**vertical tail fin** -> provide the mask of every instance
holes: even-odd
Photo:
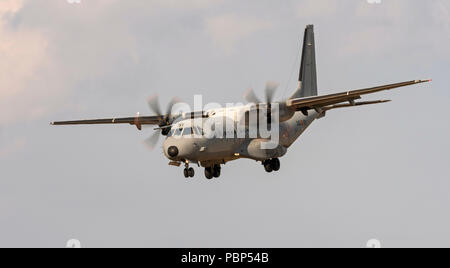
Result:
[[[317,85],[316,63],[315,54],[315,50],[314,25],[307,25],[305,30],[303,44],[302,57],[299,76],[299,81],[297,90],[291,98],[302,98],[310,96],[318,96]]]

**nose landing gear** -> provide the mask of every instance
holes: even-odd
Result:
[[[191,178],[195,176],[195,171],[192,167],[190,168],[185,168],[184,170],[184,174],[185,178]]]
[[[266,172],[270,173],[274,171],[279,171],[281,166],[280,161],[278,158],[272,158],[274,159],[269,159],[262,162],[263,165]]]
[[[195,170],[187,164],[186,165],[186,166],[184,170],[184,177],[187,178],[191,178],[195,176]]]

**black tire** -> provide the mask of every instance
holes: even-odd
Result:
[[[216,165],[215,167],[214,165],[213,172],[213,177],[218,178],[220,177],[221,173],[221,169],[220,165]]]
[[[266,161],[264,164],[265,171],[269,173],[273,172],[273,168],[271,162],[272,161]]]
[[[195,171],[192,167],[188,169],[188,173],[189,177],[193,178],[195,175]]]
[[[183,172],[185,178],[189,178],[189,172],[187,168],[185,168],[184,170],[184,174]]]
[[[206,168],[205,169],[205,177],[209,180],[210,180],[214,177],[213,176],[212,168],[210,167]]]
[[[280,161],[278,158],[275,158],[271,160],[271,163],[273,171],[279,171],[281,166]]]

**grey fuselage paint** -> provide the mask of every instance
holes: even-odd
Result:
[[[196,163],[206,166],[211,166],[215,164],[224,164],[227,162],[243,158],[252,159],[258,161],[263,161],[267,159],[283,157],[287,152],[287,150],[316,119],[320,118],[324,114],[312,110],[306,115],[300,112],[296,112],[292,118],[279,124],[279,145],[273,149],[261,149],[260,142],[268,141],[267,139],[255,138],[220,138],[216,137],[212,138],[200,137],[167,137],[163,145],[163,150],[165,155],[169,160],[174,161]],[[172,146],[177,146],[179,154],[175,157],[168,156],[168,149]],[[180,126],[174,126],[175,129]]]

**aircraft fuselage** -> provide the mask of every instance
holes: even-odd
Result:
[[[197,163],[205,167],[228,162],[236,159],[245,158],[261,161],[273,158],[279,158],[285,155],[288,149],[311,124],[315,120],[324,114],[314,111],[310,111],[307,116],[300,112],[296,112],[292,118],[278,124],[278,139],[275,143],[275,148],[269,149],[263,149],[260,142],[267,142],[270,140],[259,137],[249,138],[248,136],[239,138],[235,131],[236,127],[227,132],[234,131],[234,133],[227,133],[224,126],[224,136],[209,138],[204,133],[200,133],[198,129],[202,129],[204,120],[197,121],[193,120],[183,120],[172,126],[171,134],[165,140],[163,146],[163,150],[166,157],[171,161],[187,163]],[[221,117],[226,113],[226,108],[219,111],[214,111],[215,117]],[[172,155],[169,149],[172,148]],[[185,131],[186,127],[190,130]],[[234,119],[232,122],[237,123]],[[235,119],[235,116],[230,117]]]

